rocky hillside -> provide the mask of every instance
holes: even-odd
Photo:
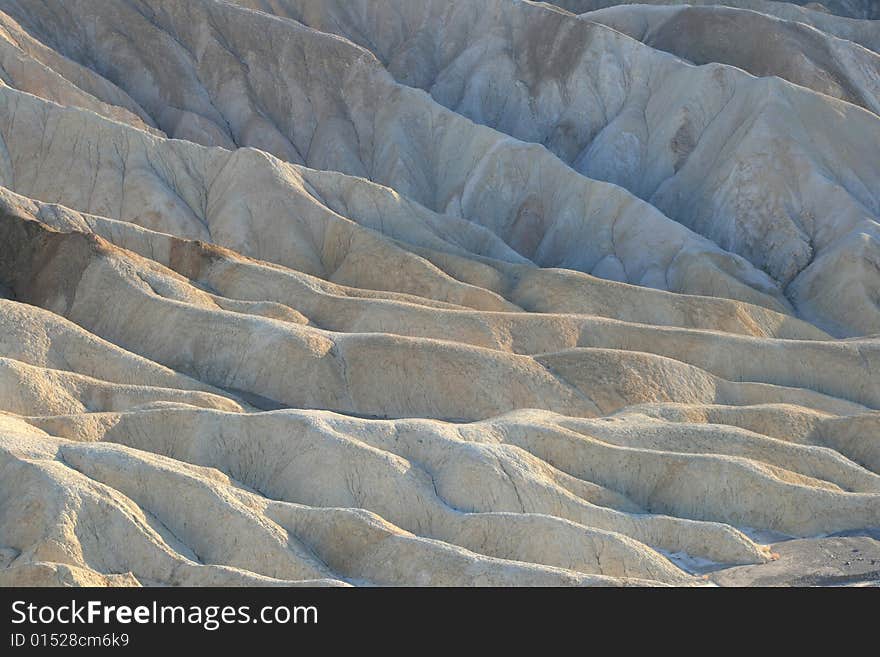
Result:
[[[863,584],[880,582],[880,288],[880,16],[870,0],[770,1],[465,0],[0,0],[0,585],[359,585]]]

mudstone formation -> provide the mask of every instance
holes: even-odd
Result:
[[[880,572],[880,4],[871,0],[776,2],[769,0],[557,0],[0,0],[0,585],[621,585],[878,584]]]

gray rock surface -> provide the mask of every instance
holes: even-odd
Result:
[[[880,586],[880,542],[874,536],[791,540],[774,545],[772,550],[780,556],[777,560],[759,567],[739,566],[715,572],[709,576],[715,582],[723,586]]]

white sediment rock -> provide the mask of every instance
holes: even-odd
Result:
[[[0,1],[0,585],[700,585],[705,570],[716,584],[870,583],[880,507],[880,25],[870,2],[671,2],[449,0]],[[823,562],[823,545],[853,545],[866,563]]]

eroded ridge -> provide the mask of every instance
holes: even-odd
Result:
[[[878,18],[855,0],[806,5],[747,0],[713,3],[474,0],[373,0],[173,1],[0,0],[0,585],[680,585],[763,583],[878,583],[877,571],[821,562],[823,540],[880,556],[880,408],[879,118]],[[747,46],[765,34],[768,52]]]

